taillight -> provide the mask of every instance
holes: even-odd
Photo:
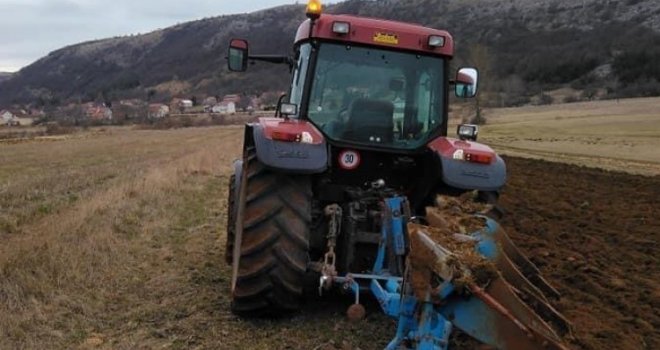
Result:
[[[280,131],[274,131],[271,136],[273,140],[287,142],[300,142],[301,140],[301,134],[297,133],[284,132]]]
[[[474,154],[466,152],[464,156],[464,160],[469,162],[483,164],[491,164],[493,159],[494,158],[490,155]]]

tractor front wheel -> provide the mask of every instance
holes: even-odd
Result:
[[[234,232],[232,294],[232,311],[237,314],[248,316],[275,316],[299,310],[303,292],[304,276],[307,271],[312,200],[311,184],[308,176],[286,174],[269,170],[259,162],[253,149],[248,151],[247,165],[242,181],[246,181],[245,188],[238,192],[240,199],[239,203],[244,203],[243,211],[234,213],[236,220],[242,220],[242,233]]]

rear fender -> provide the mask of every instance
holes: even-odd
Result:
[[[443,182],[452,187],[467,190],[492,191],[498,191],[505,185],[507,175],[505,161],[493,151],[490,147],[476,142],[464,141],[451,138],[441,137],[429,143],[428,147],[440,158],[442,169],[442,178]],[[463,160],[463,156],[468,153],[474,155],[491,157],[492,161],[488,164],[475,163]]]
[[[328,169],[328,150],[326,142],[323,136],[311,123],[294,119],[260,118],[259,122],[251,125],[253,141],[259,161],[268,167],[276,170],[297,173],[309,174],[322,173]],[[287,138],[291,139],[287,141],[279,141]]]

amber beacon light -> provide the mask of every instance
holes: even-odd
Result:
[[[307,17],[314,20],[319,18],[321,16],[322,10],[322,4],[320,0],[310,0],[307,5],[307,9],[306,11]]]

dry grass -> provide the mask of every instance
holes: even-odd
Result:
[[[93,139],[71,140],[52,144],[34,143],[11,146],[2,156],[3,169],[2,214],[5,222],[0,249],[0,313],[12,316],[0,318],[1,348],[20,346],[39,348],[46,344],[68,347],[85,340],[87,336],[121,320],[113,318],[113,308],[120,308],[125,317],[141,306],[152,278],[163,280],[165,276],[155,276],[159,271],[149,271],[147,264],[155,258],[172,256],[167,247],[159,247],[159,243],[177,221],[195,219],[179,217],[177,207],[189,192],[217,188],[223,183],[212,176],[230,165],[228,157],[240,146],[225,136],[234,134],[233,130],[208,129],[166,134],[151,132],[133,132]],[[185,213],[198,217],[211,208],[198,208],[202,213]],[[186,225],[186,231],[196,229]]]
[[[529,106],[518,108],[507,108],[487,110],[488,124],[483,127],[481,133],[481,140],[508,155],[538,158],[569,163],[648,175],[660,175],[660,98],[642,98],[638,99],[613,100],[542,106]]]
[[[240,151],[241,127],[216,127],[158,131],[121,129],[53,142],[32,142],[4,146],[0,156],[0,306],[0,349],[37,349],[104,348],[112,349],[157,348],[261,349],[280,348],[310,349],[327,344],[351,344],[365,349],[381,347],[393,331],[391,323],[376,313],[368,324],[352,325],[342,316],[348,300],[325,300],[293,318],[279,321],[243,321],[230,314],[228,291],[229,270],[223,263],[226,188],[232,160]]]

